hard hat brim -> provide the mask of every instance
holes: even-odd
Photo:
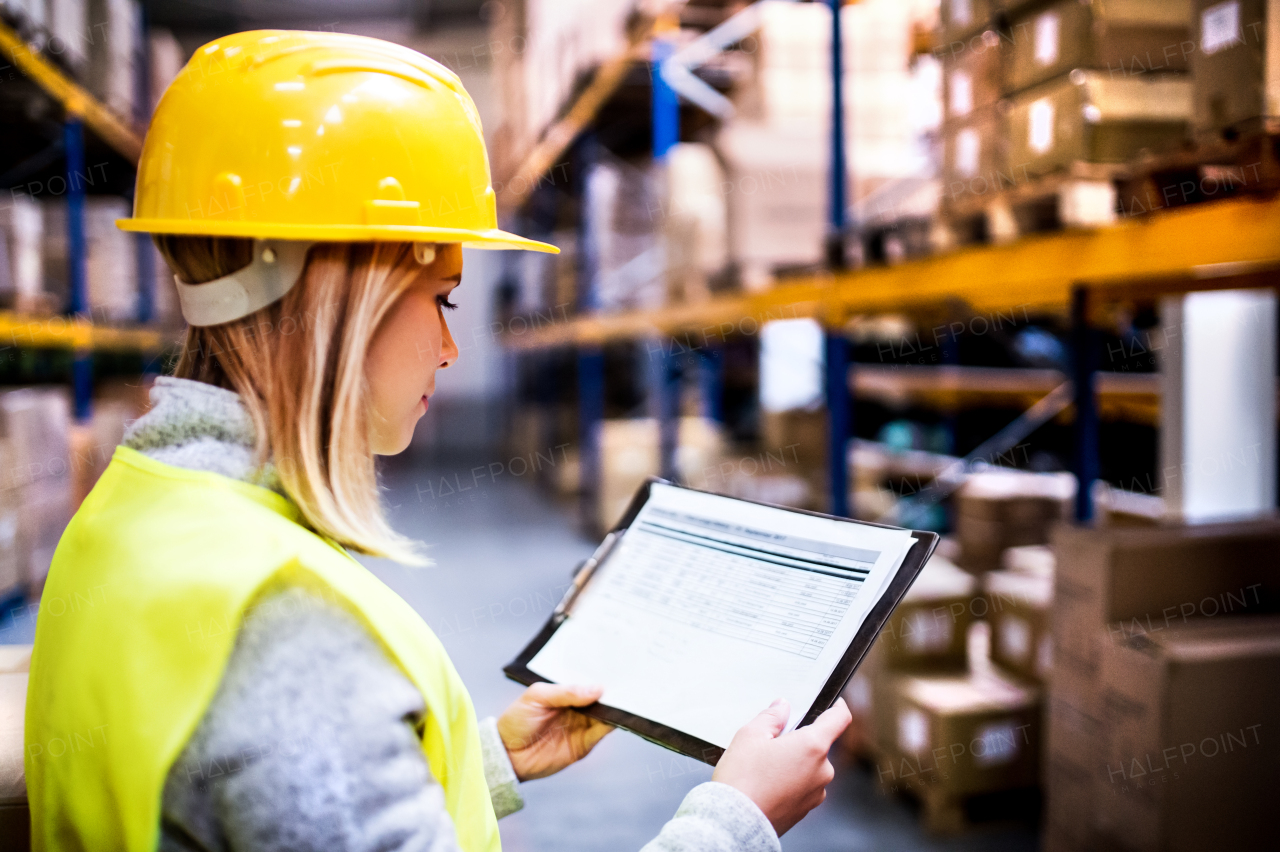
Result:
[[[498,250],[524,250],[554,254],[560,253],[560,249],[554,245],[526,238],[500,229],[478,230],[439,228],[410,225],[270,224],[242,221],[204,221],[196,225],[191,222],[166,219],[127,218],[116,220],[117,227],[127,232],[178,235],[262,239],[299,240],[334,242],[368,242],[381,241],[458,243],[467,248]]]

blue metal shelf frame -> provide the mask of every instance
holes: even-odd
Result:
[[[1100,476],[1099,443],[1099,421],[1095,381],[1098,366],[1094,332],[1089,323],[1089,295],[1087,287],[1077,286],[1072,293],[1071,313],[1072,329],[1072,371],[1075,412],[1073,468],[1077,483],[1075,502],[1075,520],[1082,524],[1092,521],[1094,514],[1092,494],[1093,484]]]

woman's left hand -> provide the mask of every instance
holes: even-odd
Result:
[[[538,683],[528,688],[498,719],[498,730],[519,780],[524,781],[548,776],[585,757],[602,737],[612,730],[613,726],[577,712],[571,708],[585,706],[597,701],[603,691],[603,687],[565,686],[547,683]]]

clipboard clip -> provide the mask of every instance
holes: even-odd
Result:
[[[607,534],[592,555],[577,570],[568,589],[560,602],[553,611],[552,618],[558,623],[567,617],[569,610],[596,569],[612,549],[620,537],[620,533],[616,531]]]

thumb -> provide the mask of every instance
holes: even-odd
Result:
[[[810,727],[816,737],[828,747],[840,736],[852,721],[852,717],[845,700],[841,697],[815,720]]]
[[[591,704],[600,698],[604,690],[603,686],[597,685],[565,685],[546,683],[538,683],[529,687],[522,698],[546,707],[579,707]]]
[[[743,730],[748,730],[755,734],[775,738],[781,733],[789,717],[790,712],[789,705],[785,699],[779,698],[763,711],[743,726]]]

